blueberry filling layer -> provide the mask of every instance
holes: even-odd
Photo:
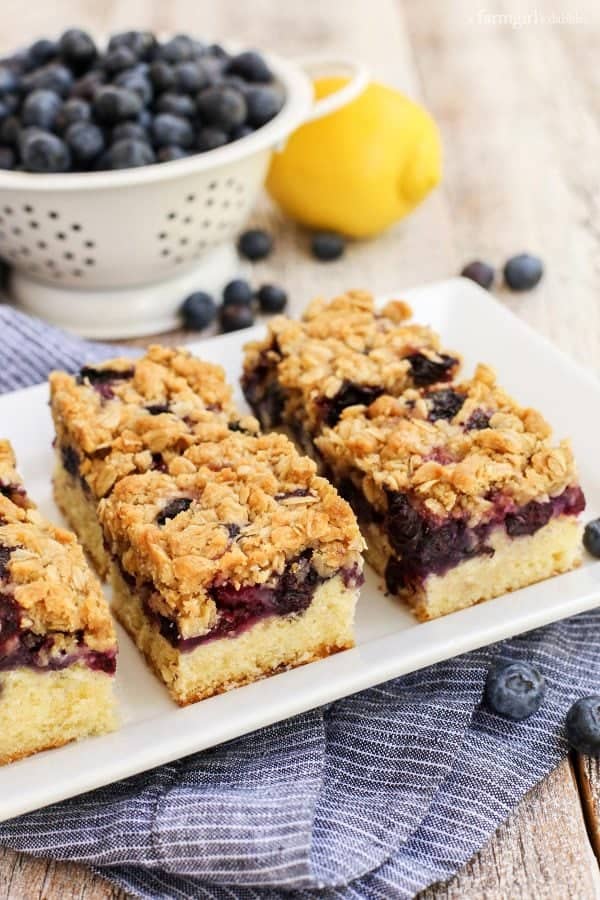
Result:
[[[359,405],[369,405],[385,392],[381,386],[362,385],[349,381],[345,381],[337,393],[331,398],[322,397],[319,402],[323,421],[328,427],[335,427],[343,411],[350,406]]]
[[[562,515],[578,515],[585,507],[585,498],[579,486],[568,487],[560,495],[545,502],[532,501],[520,507],[504,496],[493,497],[495,511],[487,521],[471,528],[465,520],[449,518],[443,522],[421,514],[412,504],[407,495],[400,492],[388,492],[388,506],[385,512],[376,509],[352,480],[347,478],[339,483],[340,494],[350,503],[362,525],[376,523],[385,533],[394,552],[388,562],[385,575],[388,590],[396,594],[402,587],[421,582],[430,574],[442,575],[458,564],[473,557],[485,555],[491,556],[494,552],[487,542],[493,529],[503,528],[511,538],[533,535],[553,518]]]
[[[154,588],[147,584],[140,589],[133,578],[121,569],[121,574],[126,582],[141,598],[145,613],[155,623],[163,637],[174,647],[182,652],[188,652],[207,642],[227,637],[236,637],[267,617],[276,616],[293,616],[304,612],[311,604],[315,591],[326,579],[319,575],[312,564],[312,551],[308,550],[288,563],[278,581],[271,585],[253,585],[236,588],[230,584],[215,585],[210,591],[211,599],[215,602],[218,613],[217,623],[209,632],[201,636],[184,638],[179,633],[177,622],[159,613],[151,607],[150,601]],[[352,589],[360,586],[364,580],[359,564],[338,571],[346,588]]]
[[[77,384],[89,383],[103,399],[111,399],[115,396],[112,387],[114,383],[132,378],[134,374],[133,368],[120,371],[108,369],[99,369],[89,366],[84,366],[77,377]]]
[[[458,359],[445,354],[438,355],[437,359],[432,359],[421,353],[415,353],[407,356],[413,381],[416,387],[424,387],[439,382],[449,381],[452,377],[454,371],[458,363]]]
[[[451,388],[434,391],[427,393],[427,399],[429,406],[428,420],[432,422],[442,419],[446,419],[451,420],[459,413],[465,401],[465,396]]]
[[[156,521],[159,526],[165,525],[166,521],[174,518],[183,512],[187,511],[192,504],[192,499],[182,497],[180,498],[176,498],[168,502],[157,516]]]
[[[0,480],[0,494],[6,497],[16,505],[23,508],[27,507],[27,494],[25,489],[22,485],[15,483],[6,483]]]
[[[41,635],[21,626],[23,611],[11,596],[5,593],[0,593],[0,671],[8,671],[21,667],[27,667],[41,672],[62,670],[76,663],[82,664],[90,669],[112,675],[116,670],[116,650],[102,652],[92,650],[85,644],[83,632],[68,633],[62,632],[51,632]],[[72,649],[68,651],[55,649],[56,640],[67,638]],[[0,548],[3,552],[10,548]]]
[[[280,385],[275,375],[276,359],[281,356],[278,342],[274,341],[269,349],[262,351],[256,365],[251,372],[244,372],[241,379],[241,384],[244,395],[253,412],[264,428],[273,428],[282,424],[282,416],[284,405],[284,396]]]

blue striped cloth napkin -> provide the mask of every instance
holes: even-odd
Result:
[[[32,854],[86,863],[133,895],[154,900],[281,898],[288,895],[309,900],[336,898],[407,899],[432,883],[450,878],[490,837],[524,795],[558,763],[568,750],[562,728],[568,706],[579,697],[597,691],[600,678],[600,612],[591,612],[398,679],[174,763],[0,825],[0,844]],[[4,391],[42,380],[53,366],[76,369],[83,361],[108,357],[115,349],[84,343],[1,306],[0,389]],[[497,656],[529,660],[540,668],[548,681],[547,699],[539,712],[524,722],[511,724],[479,705],[488,665]]]

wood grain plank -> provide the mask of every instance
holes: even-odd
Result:
[[[597,858],[600,860],[600,760],[575,754],[575,769],[590,841]]]
[[[25,856],[4,848],[0,847],[0,900],[126,900],[126,894],[99,877],[85,867],[68,863],[59,863]]]
[[[527,11],[519,0],[498,0],[487,7],[476,0],[456,0],[451,4],[425,0],[402,6],[416,59],[424,96],[441,129],[446,149],[446,175],[444,189],[452,215],[454,240],[463,261],[480,255],[499,265],[513,253],[529,250],[541,254],[548,268],[540,289],[530,295],[501,295],[508,306],[579,361],[600,372],[600,305],[597,301],[600,278],[600,193],[595,169],[600,150],[600,119],[597,114],[597,69],[585,71],[600,35],[599,10],[594,0],[575,4],[585,24],[569,26],[530,25],[515,29],[508,24],[479,24],[478,16],[491,12],[514,17]],[[556,4],[549,2],[531,4],[541,12],[557,12]]]
[[[487,846],[454,878],[444,885],[436,885],[419,895],[418,900],[463,900],[470,897],[479,900],[558,900],[595,900],[600,894],[600,874],[587,836],[585,822],[579,806],[577,787],[570,761],[566,760],[527,795],[505,824],[501,826]]]

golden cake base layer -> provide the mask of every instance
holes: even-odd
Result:
[[[74,665],[59,671],[40,672],[24,667],[0,673],[0,764],[8,763],[43,750],[61,746],[75,740],[112,731],[117,727],[116,707],[113,692],[114,678],[102,672],[94,671],[83,665]]]
[[[76,534],[99,576],[104,580],[108,577],[110,561],[104,547],[102,531],[97,516],[97,508],[92,497],[86,494],[79,479],[70,475],[63,466],[58,451],[53,478],[54,496],[57,504],[71,528]]]
[[[524,587],[578,567],[581,561],[581,526],[574,516],[558,516],[531,536],[509,537],[502,527],[493,531],[486,543],[496,551],[493,556],[478,556],[459,564],[441,576],[429,575],[418,588],[402,590],[398,596],[409,604],[419,621],[427,621]],[[368,545],[366,559],[379,574],[383,575],[390,553],[389,543],[375,524],[362,525],[362,530]]]
[[[182,706],[254,681],[283,670],[302,665],[354,646],[353,623],[358,590],[346,588],[338,575],[317,588],[310,606],[301,614],[287,617],[275,616],[264,619],[235,637],[211,640],[188,652],[179,652],[159,632],[155,624],[146,616],[139,598],[133,594],[114,564],[112,568],[113,602],[112,609],[117,619],[123,625],[156,673],[164,682],[176,702]]]

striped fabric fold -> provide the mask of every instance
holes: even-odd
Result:
[[[255,900],[354,898],[406,900],[430,884],[450,877],[485,843],[527,791],[558,763],[567,751],[563,728],[566,711],[575,698],[597,691],[600,680],[600,612],[591,612],[403,677],[185,759],[0,825],[0,844],[35,855],[87,863],[109,880],[144,900]],[[5,307],[1,307],[0,392],[40,382],[54,366],[75,370],[85,361],[101,360],[124,351],[71,337]],[[489,713],[480,703],[489,662],[499,655],[530,660],[542,670],[548,682],[547,698],[541,710],[529,720],[514,724]]]

